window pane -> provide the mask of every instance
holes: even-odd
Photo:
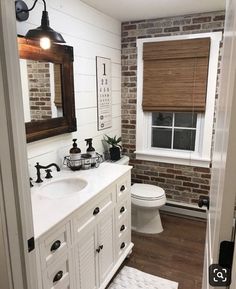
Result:
[[[152,125],[159,126],[172,126],[173,113],[165,113],[157,112],[153,112],[152,115]]]
[[[195,130],[191,130],[175,129],[174,132],[174,142],[173,147],[174,149],[187,150],[194,151],[195,147],[195,140],[196,132]]]
[[[152,128],[152,147],[167,148],[171,148],[171,143],[172,131],[171,129],[161,128]]]
[[[175,113],[175,127],[191,127],[195,128],[196,127],[197,117],[197,113]]]

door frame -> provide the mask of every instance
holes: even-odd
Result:
[[[33,221],[29,181],[26,144],[25,130],[21,88],[19,61],[17,41],[17,37],[15,13],[15,5],[13,0],[0,0],[0,33],[1,37],[0,46],[0,121],[1,125],[0,134],[0,234],[0,247],[2,262],[6,266],[0,266],[0,282],[4,282],[0,287],[6,289],[14,288],[21,289],[28,289],[37,288],[36,254],[34,250],[29,253],[27,240],[34,236],[33,227]]]
[[[236,114],[233,112],[236,107],[236,100],[235,96],[236,90],[235,82],[236,76],[236,67],[235,63],[236,53],[236,43],[235,39],[236,27],[236,1],[228,0],[226,8],[226,14],[224,34],[221,71],[220,80],[219,97],[217,101],[214,143],[212,159],[212,167],[211,188],[209,197],[210,199],[210,207],[208,211],[205,255],[202,288],[217,288],[209,285],[208,267],[212,264],[218,264],[219,258],[220,245],[222,241],[232,241],[232,235],[234,215],[234,209],[236,193],[235,191],[236,183],[235,175],[236,167],[236,152],[235,148],[236,134],[234,127],[236,120]],[[234,267],[232,272],[235,270],[236,260],[234,260]],[[235,284],[229,287],[235,289]],[[234,274],[231,276],[235,279]]]

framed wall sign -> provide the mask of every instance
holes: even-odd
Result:
[[[111,60],[107,58],[97,56],[96,59],[96,70],[97,92],[97,104],[98,130],[101,130],[106,129],[112,127],[112,104],[111,83]]]

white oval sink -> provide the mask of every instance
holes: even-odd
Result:
[[[39,194],[44,197],[52,199],[63,198],[65,198],[73,195],[79,192],[87,186],[87,181],[83,179],[79,178],[73,178],[69,177],[71,178],[66,178],[54,180],[40,187]]]

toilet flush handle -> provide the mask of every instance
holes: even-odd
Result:
[[[200,196],[198,201],[198,205],[200,208],[204,206],[206,206],[209,211],[209,209],[210,201],[208,196]]]

